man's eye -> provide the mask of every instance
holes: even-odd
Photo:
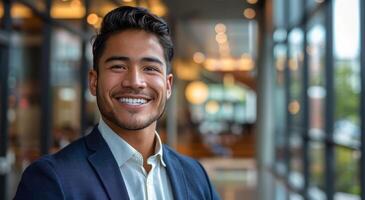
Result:
[[[115,70],[122,69],[126,69],[126,67],[122,65],[114,65],[109,68]]]
[[[154,66],[147,66],[143,69],[146,71],[159,71],[159,68]]]

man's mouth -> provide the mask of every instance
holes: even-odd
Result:
[[[122,97],[124,98],[119,98],[119,101],[124,104],[133,105],[141,105],[146,104],[149,100],[141,98],[126,98]]]

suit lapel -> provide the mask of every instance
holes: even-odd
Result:
[[[173,194],[175,200],[186,200],[188,196],[186,181],[183,169],[179,160],[172,154],[170,149],[164,145],[163,148],[163,157],[166,164],[167,173],[170,181]]]
[[[125,184],[124,182],[118,166],[108,146],[102,137],[98,130],[97,125],[92,132],[86,137],[86,141],[88,148],[93,152],[89,155],[88,159],[90,163],[94,168],[104,186],[111,200],[129,199]]]

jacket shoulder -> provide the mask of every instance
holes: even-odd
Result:
[[[54,163],[50,156],[44,156],[27,167],[23,174],[14,199],[16,200],[31,199],[63,199],[64,195],[60,181],[59,176],[56,171],[54,167]]]

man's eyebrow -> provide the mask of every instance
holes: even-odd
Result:
[[[159,58],[151,57],[143,57],[141,60],[145,62],[153,62],[157,63],[161,65],[163,65],[163,63]]]
[[[104,61],[105,63],[115,61],[130,61],[130,58],[123,56],[112,56],[108,58]]]
[[[128,57],[124,56],[112,56],[108,58],[104,61],[105,63],[115,61],[128,61],[132,60]],[[144,57],[140,60],[143,62],[152,62],[157,63],[161,65],[163,65],[163,63],[159,58],[151,57]]]

